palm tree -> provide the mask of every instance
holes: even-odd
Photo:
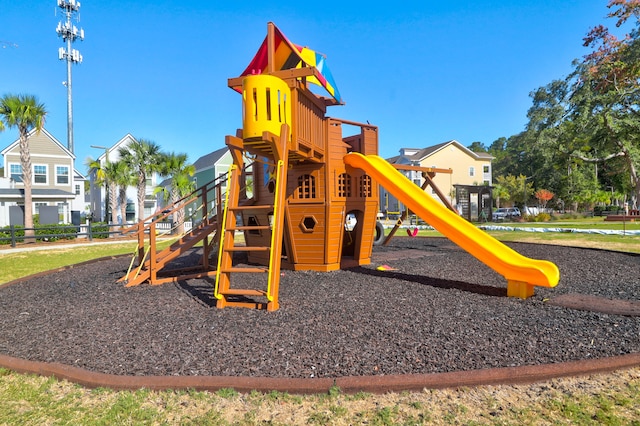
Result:
[[[105,184],[108,186],[108,198],[109,208],[111,212],[111,224],[117,224],[117,181],[120,171],[117,164],[107,161],[103,164],[98,160],[88,158],[86,163],[89,168],[89,173],[95,173],[97,186]],[[108,218],[105,216],[105,221],[109,222]]]
[[[162,162],[159,171],[162,176],[171,178],[170,189],[170,200],[172,204],[195,190],[195,185],[191,178],[195,172],[195,167],[187,162],[187,154],[176,154],[172,153],[162,155]],[[176,232],[180,235],[184,233],[184,220],[185,216],[184,207],[176,212]]]
[[[119,161],[116,163],[117,171],[117,175],[115,180],[118,186],[118,202],[120,209],[120,215],[122,219],[122,224],[126,223],[127,189],[130,186],[135,186],[137,182],[137,177],[133,175],[124,161]]]
[[[19,134],[19,143],[22,174],[22,179],[24,186],[24,214],[25,240],[33,238],[35,234],[33,227],[32,178],[32,168],[28,136],[29,132],[34,128],[38,132],[43,128],[47,112],[44,104],[40,103],[35,96],[22,94],[18,95],[14,95],[8,94],[0,99],[0,123],[3,123],[0,129],[2,129],[6,126],[10,128],[17,127]]]
[[[151,141],[142,139],[135,140],[125,147],[121,147],[118,151],[120,159],[126,164],[129,169],[137,178],[138,221],[144,220],[144,204],[146,192],[146,181],[148,176],[159,169],[161,154],[159,145]]]

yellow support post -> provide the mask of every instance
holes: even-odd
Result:
[[[278,159],[276,169],[276,184],[275,186],[273,212],[274,212],[271,234],[271,248],[269,260],[269,271],[267,287],[267,298],[269,302],[274,302],[274,310],[278,309],[277,295],[280,270],[280,263],[281,251],[277,248],[281,246],[282,234],[280,217],[282,213],[280,210],[284,199],[281,195],[284,188],[281,188],[282,171],[284,167],[284,161]]]
[[[526,282],[516,281],[512,280],[508,280],[507,285],[507,297],[517,297],[522,299],[526,299],[534,295],[534,286]]]

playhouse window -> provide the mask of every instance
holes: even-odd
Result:
[[[364,175],[360,177],[360,196],[361,198],[365,198],[372,197],[372,182],[371,177],[367,175]]]
[[[315,177],[308,174],[298,177],[298,199],[307,199],[316,198]]]
[[[266,119],[269,121],[271,121],[271,93],[270,88],[266,88]]]
[[[351,179],[350,175],[346,173],[343,173],[338,176],[338,197],[345,197],[343,198],[351,197]]]

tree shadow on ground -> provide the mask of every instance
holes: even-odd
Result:
[[[216,306],[216,299],[214,296],[214,291],[215,279],[211,278],[201,278],[203,279],[180,280],[175,283],[178,288],[199,303],[210,308]]]

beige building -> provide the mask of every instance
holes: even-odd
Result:
[[[491,162],[493,157],[486,153],[476,153],[463,146],[459,141],[453,140],[422,149],[406,148],[400,149],[400,155],[386,160],[392,164],[407,165],[445,169],[451,169],[452,174],[438,173],[433,180],[436,185],[452,205],[456,206],[456,192],[455,185],[472,186],[492,186],[492,179]],[[393,196],[381,187],[380,211],[392,214],[400,212],[404,209]],[[411,171],[402,172],[418,186],[422,186],[424,182],[421,172]],[[433,189],[429,187],[427,191],[437,199],[439,199]],[[477,199],[475,209],[477,215]],[[471,204],[475,203],[472,199]]]
[[[42,214],[41,209],[57,209],[60,223],[68,223],[79,222],[80,216],[86,212],[87,203],[85,197],[84,185],[86,178],[74,168],[75,156],[44,128],[40,131],[32,129],[28,134],[32,170],[32,190],[33,210],[34,214]],[[4,175],[0,177],[0,227],[12,224],[18,225],[23,223],[23,214],[21,209],[24,205],[24,185],[22,181],[22,170],[20,156],[19,139],[16,140],[0,152],[3,158]]]

